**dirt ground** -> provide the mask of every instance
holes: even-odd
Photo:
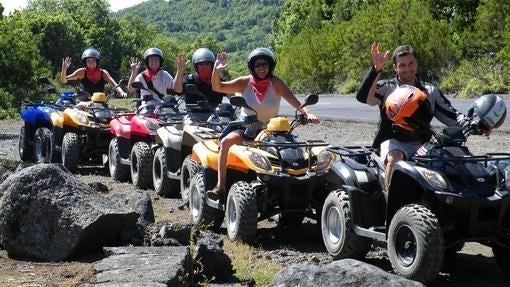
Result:
[[[282,231],[270,220],[259,223],[259,232],[255,251],[259,257],[268,258],[284,266],[299,262],[307,262],[317,264],[326,264],[332,261],[323,246],[320,231],[313,221],[306,222],[299,229]],[[91,259],[61,263],[24,261],[8,257],[5,251],[0,250],[0,286],[73,286],[79,283],[88,282],[92,279]],[[438,280],[430,286],[510,286],[510,282],[498,268],[490,248],[476,243],[468,243],[456,256],[447,260]],[[323,139],[334,145],[365,145],[371,143],[376,128],[376,124],[366,123],[324,121],[318,126],[310,125],[298,128],[297,133],[302,139]],[[157,220],[168,219],[177,222],[190,222],[190,215],[187,209],[178,209],[182,203],[180,199],[164,198],[158,197],[153,190],[149,190]],[[497,152],[510,152],[509,134],[496,131],[488,138],[473,135],[468,141],[468,145],[474,153]],[[21,121],[0,121],[0,158],[18,159],[18,135]],[[108,175],[107,171],[98,167],[81,168],[77,177],[86,182],[101,182],[107,186],[111,192],[119,192],[136,189],[130,184],[114,182]],[[375,246],[365,261],[391,272],[391,267],[386,255],[385,249],[382,243]],[[226,231],[223,227],[221,231],[227,241]]]

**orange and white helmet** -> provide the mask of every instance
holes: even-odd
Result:
[[[428,103],[426,93],[413,86],[407,85],[402,85],[393,91],[386,99],[384,105],[387,117],[394,123],[403,129],[412,132],[418,127],[418,122],[421,120],[414,117],[424,111],[424,107],[427,114],[427,118],[431,118],[432,113]],[[420,119],[423,121],[428,119]]]

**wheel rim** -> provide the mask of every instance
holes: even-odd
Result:
[[[340,242],[342,235],[342,230],[340,212],[337,207],[333,207],[328,210],[325,227],[326,226],[327,229],[327,235],[328,239],[331,243],[336,245]]]
[[[412,265],[415,259],[416,255],[417,248],[416,243],[416,239],[412,230],[408,225],[403,225],[398,228],[395,235],[395,251],[399,260],[403,266],[408,267]]]
[[[200,194],[198,190],[195,186],[192,186],[191,189],[190,208],[192,215],[193,221],[196,223],[199,216],[201,212],[202,207]]]
[[[190,189],[190,184],[191,180],[189,170],[187,167],[188,166],[183,166],[183,168],[181,176],[181,180],[183,183],[183,188],[181,189],[181,193],[183,198],[187,198],[189,197]]]
[[[159,155],[154,158],[154,161],[155,159],[153,174],[155,180],[154,184],[158,186],[159,186],[160,183],[162,179],[162,162],[159,157]]]
[[[108,154],[109,160],[109,167],[112,174],[114,174],[116,169],[117,152],[116,151],[114,147],[110,146]]]
[[[37,159],[38,161],[42,156],[42,149],[43,151],[42,145],[42,141],[40,137],[38,136],[35,137],[34,146],[34,152]]]
[[[237,222],[236,224],[237,219],[236,204],[234,199],[230,196],[228,197],[227,208],[228,213],[227,216],[227,226],[230,234],[235,234],[237,229]]]
[[[136,178],[138,174],[138,160],[136,155],[136,151],[134,154],[133,152],[132,160],[131,164],[133,172],[133,177]]]

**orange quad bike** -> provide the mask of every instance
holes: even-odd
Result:
[[[227,171],[226,198],[215,201],[206,196],[206,191],[216,186],[218,165],[218,139],[206,140],[193,145],[192,159],[200,164],[200,170],[192,177],[190,187],[190,209],[193,223],[198,226],[209,226],[217,229],[221,224],[225,214],[227,231],[229,239],[251,242],[256,238],[258,222],[279,214],[279,223],[288,226],[300,225],[306,216],[319,221],[322,204],[327,195],[325,184],[330,163],[335,157],[327,151],[327,142],[314,140],[298,141],[297,136],[291,133],[297,126],[307,124],[309,119],[295,111],[295,117],[291,122],[285,117],[275,117],[266,125],[257,120],[256,114],[231,123],[223,130],[222,135],[241,126],[246,128],[245,135],[256,135],[255,140],[232,146],[229,151],[227,161]],[[230,101],[232,105],[252,110],[242,97],[232,97]],[[315,104],[318,100],[318,95],[309,95],[302,107]]]

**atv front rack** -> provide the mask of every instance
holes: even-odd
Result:
[[[302,142],[279,142],[277,143],[261,141],[246,141],[243,145],[255,147],[274,147],[278,149],[288,148],[307,147],[327,146],[330,144],[321,140],[308,140],[310,141]]]
[[[510,160],[510,153],[488,153],[484,155],[472,155],[454,156],[450,156],[441,158],[429,156],[415,156],[411,157],[411,160],[422,163],[426,164],[436,162],[444,162],[446,161],[459,163],[474,162],[485,162],[486,165],[489,162],[498,162],[504,160]]]

